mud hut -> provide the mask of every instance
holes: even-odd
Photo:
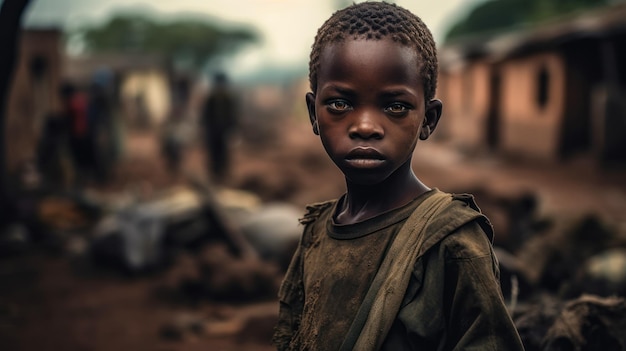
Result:
[[[42,122],[48,113],[59,108],[59,104],[57,92],[61,80],[63,59],[61,46],[62,34],[58,28],[32,28],[23,30],[20,41],[15,73],[9,95],[6,113],[7,119],[6,124],[7,165],[9,170],[13,170],[24,161],[32,159]]]
[[[582,155],[588,156],[601,163],[626,162],[626,156],[621,152],[626,144],[626,73],[620,63],[626,59],[626,4],[622,3],[531,28],[485,38],[471,38],[442,47],[440,51],[441,63],[440,84],[438,96],[445,101],[446,108],[442,134],[470,149],[487,149],[532,159],[554,162]]]

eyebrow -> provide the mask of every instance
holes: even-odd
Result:
[[[411,95],[415,94],[410,90],[406,89],[392,89],[394,90],[384,91],[380,94],[380,95],[384,97],[394,97],[404,95]]]
[[[379,94],[382,97],[386,97],[390,98],[405,95],[413,95],[414,93],[411,89],[398,88],[394,88],[387,91],[384,91]],[[345,95],[352,95],[355,93],[353,89],[340,86],[341,85],[334,84],[330,84],[321,88],[324,90],[332,90],[338,93]]]
[[[324,90],[332,90],[337,92],[341,94],[348,95],[354,94],[354,93],[353,89],[342,87],[336,84],[330,84],[321,88]]]

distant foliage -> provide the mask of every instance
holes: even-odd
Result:
[[[445,41],[449,42],[464,37],[479,34],[491,34],[527,25],[531,25],[577,12],[609,4],[616,0],[488,0],[470,11],[467,17],[454,24],[445,36]]]
[[[107,22],[99,26],[86,26],[72,30],[69,35],[75,38],[79,38],[84,51],[91,53],[114,52],[126,52],[159,54],[169,58],[178,59],[182,58],[197,64],[215,55],[231,53],[245,44],[259,41],[256,31],[245,27],[227,28],[220,27],[209,19],[205,20],[194,18],[180,18],[170,21],[158,20],[145,14],[120,14],[113,17]]]

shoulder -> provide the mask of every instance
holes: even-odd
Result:
[[[447,258],[469,258],[487,255],[490,255],[492,250],[491,245],[494,233],[492,225],[486,216],[482,213],[477,205],[473,196],[469,194],[450,194],[453,200],[441,210],[428,226],[427,231],[431,245],[438,243],[445,253]]]
[[[325,232],[326,228],[326,223],[332,214],[332,210],[337,200],[332,200],[328,201],[310,204],[306,206],[306,211],[302,218],[299,219],[300,224],[305,226],[304,227],[301,243],[304,248],[316,247],[319,242],[323,236],[321,233]]]
[[[332,200],[328,201],[320,202],[306,205],[305,210],[303,217],[299,219],[300,224],[306,225],[312,223],[316,221],[321,217],[323,213],[328,212],[333,207],[337,200]]]
[[[446,235],[456,231],[469,223],[474,222],[478,224],[489,241],[493,241],[493,228],[489,220],[481,211],[472,194],[449,194],[452,199],[437,215],[428,226],[428,231],[432,235],[440,236],[442,238]]]
[[[475,221],[467,223],[450,234],[441,241],[441,248],[447,260],[448,259],[457,260],[470,259],[491,256],[493,253],[491,242],[481,226]]]

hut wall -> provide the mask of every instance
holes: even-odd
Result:
[[[16,66],[8,101],[6,113],[7,119],[5,139],[7,150],[7,166],[10,171],[24,161],[33,159],[41,125],[47,115],[59,109],[59,104],[57,91],[61,80],[61,70],[63,57],[61,53],[61,34],[59,30],[53,29],[30,29],[22,31]]]
[[[520,58],[512,59],[501,64],[502,93],[501,116],[500,132],[502,149],[507,153],[535,159],[554,160],[559,157],[559,144],[561,128],[564,116],[566,71],[564,63],[559,55],[552,53],[543,53]]]
[[[467,64],[452,71],[445,72],[440,75],[438,96],[442,101],[444,106],[442,119],[439,126],[441,130],[437,132],[443,134],[455,144],[463,148],[473,150],[484,147],[486,143],[486,120],[489,104],[489,84],[490,66],[484,62],[477,61]]]

